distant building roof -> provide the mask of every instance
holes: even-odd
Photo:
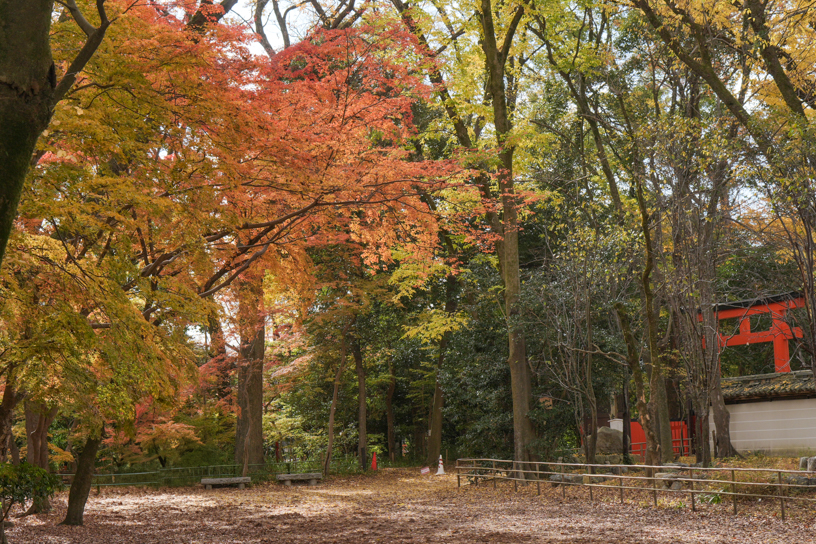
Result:
[[[733,378],[723,378],[721,383],[724,398],[727,403],[751,402],[767,400],[816,397],[816,388],[811,370],[801,370],[801,371],[745,376]]]

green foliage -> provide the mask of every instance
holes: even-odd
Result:
[[[13,504],[23,504],[29,500],[51,498],[61,484],[59,477],[41,468],[23,462],[18,465],[7,463],[0,463],[0,498],[2,502],[2,516],[0,522],[6,518]]]
[[[469,273],[460,279],[464,286],[460,309],[470,314],[472,318],[467,328],[456,332],[452,335],[446,356],[446,364],[440,375],[445,396],[443,424],[443,444],[449,444],[461,456],[513,458],[513,436],[512,407],[505,323],[496,303],[497,299],[493,290],[499,283],[497,272],[486,258],[471,261]]]
[[[719,504],[723,501],[721,495],[717,493],[711,494],[701,494],[698,496],[701,501],[710,504]]]

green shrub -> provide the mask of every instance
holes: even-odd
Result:
[[[0,540],[3,544],[7,542],[4,530],[5,519],[14,504],[22,504],[35,498],[42,499],[51,497],[60,485],[60,479],[55,475],[45,470],[24,462],[18,465],[7,463],[0,463],[0,499],[2,503],[0,518]]]

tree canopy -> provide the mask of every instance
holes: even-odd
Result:
[[[628,2],[358,2],[69,0],[64,2],[0,3],[0,146],[5,169],[0,187],[0,456],[12,461],[24,445],[43,470],[73,463],[76,472],[66,524],[79,524],[96,462],[116,468],[233,462],[244,467],[288,457],[310,459],[327,471],[345,455],[365,471],[372,453],[433,463],[442,451],[513,458],[519,465],[580,449],[588,463],[595,457],[594,429],[610,418],[636,419],[645,432],[647,462],[674,458],[670,421],[695,419],[696,453],[702,463],[734,453],[720,379],[769,368],[768,350],[721,348],[717,303],[797,291],[804,304],[785,316],[803,335],[790,340],[791,368],[816,370],[816,193],[813,189],[813,7],[796,4],[635,0]],[[709,410],[717,432],[713,451],[709,451]]]

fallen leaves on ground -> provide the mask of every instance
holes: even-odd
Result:
[[[694,512],[673,497],[663,499],[658,508],[648,505],[652,495],[631,496],[621,505],[617,492],[596,490],[591,502],[586,488],[567,488],[563,499],[561,489],[542,484],[540,497],[535,484],[514,488],[512,482],[458,488],[455,475],[422,477],[417,469],[386,469],[370,475],[331,478],[312,488],[301,484],[288,488],[272,482],[241,490],[235,488],[103,489],[101,495],[91,494],[86,510],[84,527],[57,526],[65,514],[67,492],[60,493],[53,501],[53,513],[17,519],[7,531],[10,543],[250,543],[261,544],[442,543],[451,544],[488,543],[600,544],[615,543],[816,543],[816,516],[811,506],[792,511],[796,519],[783,522],[775,517],[777,509],[770,505],[758,514],[756,510],[734,516],[727,504],[705,505]]]

